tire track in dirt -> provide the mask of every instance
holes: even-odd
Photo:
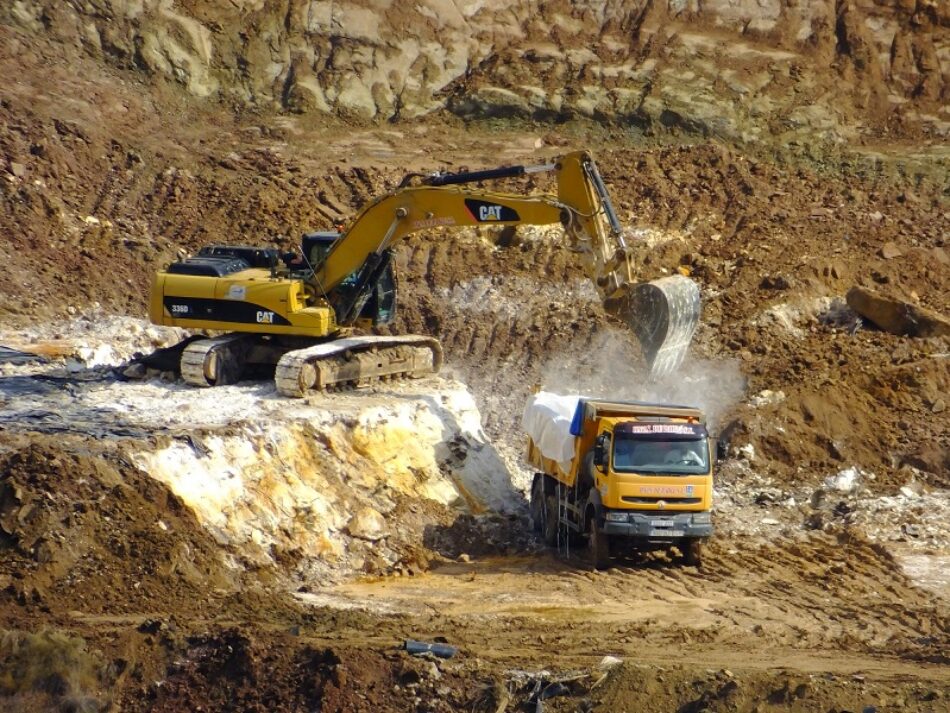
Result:
[[[584,557],[497,560],[442,567],[419,580],[345,585],[328,593],[372,609],[379,606],[409,615],[433,608],[459,625],[458,641],[465,645],[465,632],[476,627],[480,642],[486,634],[498,651],[518,647],[522,641],[556,630],[558,649],[563,655],[583,655],[589,639],[613,643],[619,651],[635,656],[642,645],[657,647],[689,641],[751,653],[767,646],[804,652],[838,651],[900,658],[913,661],[945,662],[950,638],[946,615],[925,593],[910,584],[890,557],[859,539],[819,535],[788,547],[776,544],[747,544],[731,555],[720,545],[711,548],[704,571],[681,567],[658,560],[635,566],[623,565],[606,572],[587,572]],[[846,563],[830,588],[821,561]],[[877,584],[886,584],[888,595],[873,596]]]

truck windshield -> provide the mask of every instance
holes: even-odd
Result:
[[[615,433],[612,465],[615,472],[626,472],[660,474],[704,474],[709,471],[707,438],[688,440],[679,439],[661,440],[654,438],[648,440],[622,433]]]

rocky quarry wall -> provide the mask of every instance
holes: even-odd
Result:
[[[326,576],[350,571],[385,572],[407,561],[408,554],[426,538],[425,527],[437,526],[442,512],[515,512],[523,503],[523,496],[513,483],[508,468],[481,431],[480,415],[472,397],[463,385],[440,379],[421,385],[399,385],[376,396],[335,394],[331,400],[303,405],[276,398],[270,407],[256,402],[259,396],[236,393],[213,401],[227,413],[232,426],[138,450],[133,457],[135,464],[171,489],[220,542],[259,562],[297,561],[307,574]],[[185,394],[175,410],[192,415],[209,405],[199,395]]]
[[[675,127],[742,140],[777,137],[842,140],[868,133],[929,133],[944,137],[950,129],[947,86],[950,73],[950,4],[936,0],[605,0],[419,0],[410,4],[388,0],[123,0],[15,0],[0,7],[0,20],[28,33],[43,33],[119,67],[147,70],[156,80],[176,83],[195,96],[251,106],[338,115],[364,121],[408,119],[446,109],[462,117],[521,117],[554,121],[582,117],[633,124],[644,129]]]
[[[65,533],[76,523],[46,526],[29,513],[35,487],[35,472],[45,473],[44,489],[56,492],[55,478],[89,479],[81,468],[53,470],[39,463],[75,452],[90,461],[111,463],[125,474],[104,480],[107,489],[120,480],[149,478],[180,500],[218,547],[254,568],[279,564],[314,582],[353,572],[381,573],[426,563],[423,546],[439,553],[445,541],[458,546],[458,537],[449,532],[459,515],[490,512],[501,518],[523,509],[527,475],[499,454],[482,429],[481,416],[471,393],[462,383],[441,377],[396,382],[368,390],[309,396],[305,401],[279,398],[271,382],[206,389],[187,388],[151,372],[142,381],[115,381],[111,367],[146,347],[176,341],[177,331],[150,327],[130,318],[99,317],[100,334],[46,339],[38,329],[12,339],[48,356],[49,363],[0,364],[0,430],[6,434],[1,456],[23,462],[24,479],[7,487],[7,471],[0,481],[0,531],[28,543],[23,551],[32,554],[45,526],[56,542],[77,539]],[[145,530],[173,535],[181,525],[164,517],[161,503],[146,514]],[[46,456],[22,455],[37,443]],[[0,331],[3,342],[11,343],[12,334]]]

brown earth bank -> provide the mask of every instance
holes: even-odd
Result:
[[[144,314],[151,274],[176,256],[213,242],[293,245],[301,232],[346,222],[364,202],[394,188],[406,171],[537,163],[576,148],[592,148],[639,257],[641,280],[684,269],[701,285],[705,312],[681,383],[660,384],[659,398],[710,396],[717,429],[731,445],[722,485],[738,492],[756,476],[781,490],[812,489],[840,471],[856,467],[870,496],[891,496],[908,486],[940,496],[950,484],[950,339],[887,333],[849,308],[846,295],[856,285],[945,317],[950,315],[950,166],[945,137],[947,19],[944,4],[775,3],[775,12],[721,4],[596,4],[540,3],[541,10],[486,8],[451,25],[453,33],[473,36],[455,61],[429,46],[412,70],[425,80],[413,93],[391,76],[366,99],[360,88],[385,62],[365,59],[367,46],[384,57],[407,25],[424,41],[440,34],[435,20],[415,21],[438,3],[388,7],[378,42],[353,30],[374,18],[367,3],[190,3],[117,3],[17,2],[0,9],[0,225],[0,319],[5,327],[27,327],[69,315]],[[893,554],[836,510],[814,528],[754,538],[727,528],[697,571],[658,555],[594,574],[582,553],[541,554],[523,519],[462,514],[435,505],[406,520],[405,560],[399,574],[331,585],[290,576],[291,562],[264,566],[217,542],[172,491],[93,438],[41,436],[19,427],[0,437],[0,710],[126,710],[515,711],[542,710],[663,711],[941,711],[950,706],[948,607],[945,598],[910,581]],[[471,387],[491,439],[517,453],[524,397],[539,383],[643,396],[637,344],[602,308],[557,235],[525,230],[513,237],[488,230],[415,234],[398,248],[401,306],[395,330],[438,335],[446,347],[447,367]],[[412,657],[400,648],[409,639],[446,640],[461,650],[447,661]],[[539,178],[503,184],[514,191],[551,188]],[[550,103],[556,85],[566,89],[559,109]],[[332,41],[334,22],[353,31]],[[610,73],[627,61],[632,76]],[[531,105],[535,84],[547,99]],[[517,42],[498,28],[517,27]]]
[[[837,140],[889,135],[946,137],[950,124],[946,108],[950,15],[944,3],[928,0],[888,3],[865,0],[764,0],[760,2],[611,0],[604,2],[533,0],[528,2],[423,0],[410,5],[372,0],[237,0],[228,4],[197,0],[97,0],[81,3],[20,0],[0,10],[0,19],[15,32],[17,49],[53,39],[69,63],[91,62],[139,75],[156,89],[178,88],[206,103],[318,115],[337,114],[362,123],[413,119],[444,111],[466,118],[515,117],[562,121],[577,117],[627,123],[647,132],[682,129],[733,140]]]
[[[94,455],[82,441],[7,434],[2,463],[0,609],[0,691],[9,710],[230,710],[425,711],[525,709],[541,696],[545,710],[865,710],[868,705],[903,710],[938,710],[950,693],[946,653],[950,648],[950,621],[945,601],[911,583],[889,551],[848,525],[771,540],[725,532],[710,545],[702,570],[682,565],[664,555],[621,561],[609,572],[591,571],[584,552],[565,548],[556,556],[540,552],[524,536],[528,524],[459,515],[453,524],[421,532],[414,546],[429,556],[390,575],[331,584],[293,579],[279,560],[271,567],[242,562],[239,552],[216,542],[167,488],[113,454]],[[459,652],[448,660],[414,658],[402,650],[406,639],[451,643]]]

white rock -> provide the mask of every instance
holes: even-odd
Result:
[[[758,407],[781,402],[785,400],[786,396],[783,391],[774,391],[767,389],[765,389],[750,399],[751,405]]]
[[[357,511],[351,518],[347,524],[346,529],[351,536],[370,541],[376,541],[381,539],[386,536],[386,524],[385,520],[381,514],[373,508],[366,506]]]
[[[111,365],[119,363],[121,358],[110,345],[101,343],[94,346],[88,346],[80,347],[77,351],[77,355],[82,362],[88,367]]]
[[[846,493],[851,492],[855,489],[862,474],[855,466],[841,471],[839,471],[836,475],[827,477],[824,482],[827,488]]]

